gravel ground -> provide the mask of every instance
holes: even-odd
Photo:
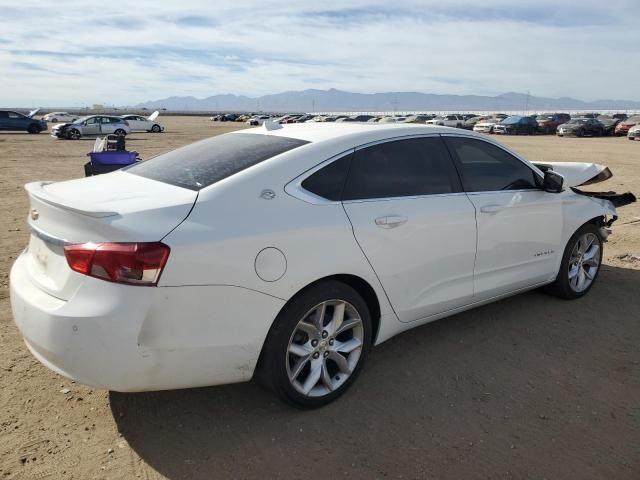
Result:
[[[373,350],[369,364],[351,391],[336,403],[312,412],[293,410],[253,383],[177,391],[125,394],[97,390],[73,383],[47,370],[30,356],[12,320],[8,296],[8,274],[11,264],[28,239],[25,218],[29,206],[22,185],[36,179],[62,180],[79,176],[92,141],[58,141],[48,136],[1,132],[0,137],[0,208],[2,213],[0,279],[0,479],[93,479],[327,478],[414,478],[447,479],[493,478],[534,479],[640,479],[640,204],[623,207],[605,252],[605,264],[597,283],[587,297],[570,302],[553,299],[536,290],[406,332]],[[553,136],[505,137],[503,141],[532,160],[595,161],[609,165],[615,177],[594,189],[640,192],[640,143],[620,138],[557,138]],[[217,124],[198,117],[164,117],[165,134],[133,134],[127,145],[145,157],[239,127],[235,124]]]

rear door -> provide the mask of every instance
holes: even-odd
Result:
[[[450,134],[444,137],[461,175],[463,186],[475,208],[478,232],[474,284],[476,300],[481,300],[551,280],[555,272],[558,256],[562,254],[561,238],[563,223],[561,196],[543,191],[538,187],[539,177],[530,166],[510,153],[494,144],[484,140]]]
[[[476,225],[473,205],[461,190],[458,176],[440,135],[388,141],[357,149],[352,158],[349,172],[342,197],[344,207],[353,227],[355,238],[377,274],[399,319],[404,322],[419,320],[469,303],[473,293],[473,271],[476,243]]]

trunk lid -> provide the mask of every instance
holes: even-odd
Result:
[[[28,221],[31,231],[29,244],[25,253],[27,269],[30,277],[40,288],[52,295],[67,300],[79,286],[83,277],[69,268],[64,255],[64,244],[94,242],[144,242],[159,241],[187,217],[197,197],[197,192],[119,171],[104,175],[56,183],[35,182],[25,185],[30,201]]]

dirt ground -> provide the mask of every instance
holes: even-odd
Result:
[[[61,180],[80,176],[91,141],[59,141],[48,136],[1,132],[0,137],[1,200],[0,257],[0,479],[103,479],[320,478],[538,479],[640,479],[640,259],[640,224],[640,203],[623,207],[605,252],[605,264],[591,293],[579,301],[559,301],[535,290],[404,333],[373,350],[367,367],[348,395],[326,408],[308,412],[290,409],[254,383],[177,391],[134,394],[120,394],[83,387],[53,373],[31,358],[12,320],[8,295],[8,274],[11,264],[27,242],[27,199],[21,185],[31,180]],[[640,143],[621,138],[563,138],[536,136],[503,138],[505,142],[532,160],[595,161],[609,165],[615,176],[596,189],[640,192]],[[144,157],[235,128],[237,124],[218,124],[199,117],[165,117],[166,134],[133,134],[127,144]]]

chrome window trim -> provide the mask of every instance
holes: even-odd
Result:
[[[384,197],[343,201],[335,201],[326,199],[306,190],[302,186],[302,182],[317,171],[338,160],[359,150],[380,144],[401,140],[406,140],[416,138],[424,138],[439,137],[440,133],[422,133],[418,134],[413,134],[401,135],[373,141],[356,146],[340,153],[326,160],[306,171],[285,185],[284,191],[294,197],[311,204],[318,205],[326,205],[356,203],[368,201],[379,201],[405,199],[414,199],[427,197],[456,195],[463,194],[466,192],[454,192],[442,194],[432,194],[416,196]]]

